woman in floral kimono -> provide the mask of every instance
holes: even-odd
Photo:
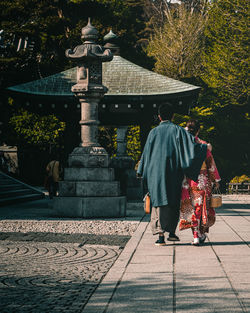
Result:
[[[192,244],[197,246],[201,244],[205,241],[206,237],[205,233],[208,233],[209,229],[215,222],[215,211],[210,205],[212,191],[213,185],[217,188],[219,187],[219,181],[221,180],[210,149],[208,147],[206,158],[202,165],[197,182],[185,177],[183,181],[181,200],[180,219],[179,229],[183,230],[188,228],[192,229],[194,239]],[[201,126],[197,120],[191,120],[187,122],[186,130],[195,136],[197,143],[207,144],[197,137]]]

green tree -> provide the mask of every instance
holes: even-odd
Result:
[[[219,0],[212,3],[207,25],[205,29],[206,47],[203,52],[203,71],[201,77],[207,86],[201,95],[200,102],[212,108],[213,116],[211,123],[214,127],[208,136],[214,147],[214,156],[215,154],[223,179],[229,182],[234,176],[249,175],[250,143],[249,139],[250,127],[248,99],[249,90],[248,83],[249,52],[248,39],[249,2],[233,0]]]
[[[209,13],[209,19],[205,30],[206,42],[206,48],[203,54],[203,64],[204,70],[202,76],[204,81],[220,99],[224,104],[247,105],[249,93],[249,80],[248,76],[249,68],[249,26],[250,2],[246,0],[219,0],[214,2]]]
[[[139,161],[141,154],[140,135],[140,127],[138,126],[131,126],[128,128],[127,137],[127,153],[137,162]]]
[[[163,74],[184,80],[193,75],[202,87],[197,107],[192,109],[189,116],[176,115],[175,122],[183,126],[190,117],[199,119],[202,126],[200,137],[213,145],[213,152],[224,183],[229,182],[232,177],[245,174],[249,175],[250,144],[249,139],[250,128],[248,100],[248,68],[249,58],[248,37],[249,3],[245,1],[218,0],[211,3],[205,15],[200,15],[204,22],[199,36],[193,36],[192,28],[186,27],[191,35],[190,47],[193,47],[194,59],[186,58],[187,66],[181,67],[181,50],[177,50],[181,41],[174,31],[181,25],[179,20],[181,15],[174,13],[182,10],[186,15],[192,6],[174,6],[170,11],[172,20],[163,16],[167,14],[161,11],[163,19],[158,18],[158,27],[149,44],[148,53],[156,59],[155,69]],[[198,17],[201,12],[200,8],[193,10]],[[159,4],[165,1],[156,1],[159,10]],[[186,53],[189,48],[188,39]],[[180,29],[185,28],[185,22]],[[170,21],[174,21],[171,25]]]
[[[73,47],[77,44],[79,44],[79,37],[82,27],[86,26],[87,18],[91,17],[92,24],[100,31],[100,39],[108,33],[111,28],[120,38],[120,47],[121,55],[139,64],[145,64],[147,61],[145,54],[141,47],[141,37],[145,28],[144,9],[144,0],[98,0],[94,1],[90,0],[71,0],[71,9],[70,20],[71,22],[68,43]]]
[[[4,80],[8,79],[10,85],[16,82],[30,80],[32,75],[32,79],[43,77],[63,70],[68,66],[68,62],[64,55],[67,48],[74,47],[80,43],[81,28],[86,26],[88,17],[91,17],[93,25],[100,31],[100,38],[107,34],[111,27],[121,38],[121,52],[124,56],[140,63],[142,59],[142,51],[138,42],[141,32],[144,28],[143,9],[143,0],[128,0],[124,1],[120,0],[99,0],[95,1],[89,0],[6,0],[0,3],[1,20],[0,25],[0,29],[4,30],[8,47],[7,53],[0,58],[0,69],[6,73]],[[29,49],[23,48],[17,51],[18,40],[27,38],[35,42],[35,50],[31,54]],[[14,73],[9,77],[10,71]]]
[[[63,14],[67,1],[31,0],[6,0],[0,2],[1,22],[1,27],[6,35],[6,41],[8,48],[0,63],[1,68],[6,74],[4,78],[7,78],[9,84],[13,84],[17,81],[21,80],[23,81],[37,78],[44,73],[49,74],[59,69],[62,65],[62,60],[64,57],[64,45],[67,38],[69,21]],[[31,52],[31,42],[35,45]],[[24,40],[27,39],[27,47],[25,47]],[[13,67],[15,69],[12,74]],[[10,71],[12,75],[8,75]]]
[[[188,6],[183,3],[175,6],[165,6],[164,15],[161,25],[158,25],[158,21],[155,21],[154,32],[150,39],[146,49],[148,56],[155,58],[155,69],[158,73],[179,79],[185,79],[199,76],[201,69],[201,56],[200,52],[204,46],[204,38],[203,33],[207,17],[205,4],[203,9],[199,10],[194,10],[193,6]]]
[[[13,134],[11,139],[18,144],[18,152],[19,174],[20,178],[29,183],[38,185],[42,185],[45,172],[45,167],[52,157],[60,158],[61,163],[63,161],[62,146],[62,138],[65,127],[65,123],[61,121],[54,115],[43,116],[20,109],[10,120],[10,130]]]
[[[249,175],[250,149],[250,142],[249,138],[250,128],[250,119],[246,107],[232,105],[222,106],[220,104],[213,110],[215,111],[213,124],[215,128],[213,133],[210,137],[214,147],[214,156],[215,154],[219,166],[221,170],[221,175],[226,182],[228,182],[235,176],[243,175],[244,174]]]
[[[114,127],[103,126],[99,126],[98,131],[98,141],[105,149],[110,156],[114,156],[116,153],[117,146],[116,137],[116,133],[117,129]]]
[[[15,132],[18,140],[28,145],[38,146],[39,148],[44,150],[49,147],[58,145],[60,137],[65,129],[65,123],[60,121],[55,115],[40,116],[37,114],[29,112],[25,110],[21,110],[10,119],[10,124]]]

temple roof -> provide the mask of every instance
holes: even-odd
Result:
[[[152,96],[180,94],[198,92],[200,87],[189,84],[161,75],[141,67],[119,56],[114,56],[113,60],[110,62],[103,63],[103,84],[109,89],[105,97],[112,96]],[[9,90],[26,94],[63,97],[74,96],[71,90],[72,85],[76,84],[76,67],[64,71],[41,79],[7,88]]]

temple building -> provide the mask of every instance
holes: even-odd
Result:
[[[196,104],[200,88],[196,86],[173,79],[156,73],[139,66],[131,62],[120,56],[117,41],[117,37],[112,31],[104,37],[105,44],[104,47],[110,49],[114,55],[112,62],[103,63],[102,70],[102,84],[107,87],[108,91],[101,100],[98,105],[98,117],[101,126],[110,126],[117,127],[117,155],[126,159],[126,132],[129,125],[140,125],[140,135],[141,147],[143,147],[152,125],[158,123],[157,116],[157,110],[159,105],[166,103],[174,108],[175,113],[188,114],[190,108]],[[33,111],[42,115],[53,114],[66,123],[66,128],[64,137],[65,143],[64,143],[66,154],[70,153],[75,146],[79,145],[80,131],[79,118],[81,109],[80,104],[71,89],[77,82],[77,66],[59,73],[40,79],[8,88],[8,90],[13,98],[18,100],[20,107]],[[122,167],[118,161],[115,166]],[[132,168],[131,163],[128,167]]]
[[[158,106],[167,102],[173,105],[176,112],[188,114],[190,107],[196,104],[200,87],[185,83],[156,73],[141,67],[127,60],[120,56],[120,50],[117,43],[119,39],[111,30],[104,38],[105,43],[104,47],[110,49],[114,55],[113,61],[103,64],[102,75],[103,85],[107,87],[108,91],[100,102],[98,108],[100,125],[124,126],[131,125],[140,125],[142,146],[144,145],[150,126],[156,122],[155,118]],[[77,82],[76,71],[76,66],[63,72],[40,79],[8,88],[12,95],[19,98],[19,103],[24,107],[35,108],[39,113],[44,114],[53,113],[64,120],[68,124],[74,125],[78,128],[78,120],[80,109],[80,105],[70,88]]]
[[[132,125],[141,125],[141,137],[142,145],[145,141],[150,125],[155,124],[155,117],[157,114],[157,107],[161,104],[168,102],[174,106],[175,111],[184,114],[188,114],[190,107],[196,104],[200,87],[185,83],[156,73],[141,67],[129,61],[118,55],[115,55],[112,61],[103,64],[103,84],[109,89],[100,102],[98,107],[99,113],[99,120],[101,125],[123,126]],[[52,113],[64,120],[67,124],[71,124],[73,128],[78,127],[80,105],[74,95],[71,91],[71,87],[76,83],[76,66],[63,72],[40,79],[8,88],[14,98],[18,98],[21,106],[26,107],[30,109],[35,108],[36,112],[43,114]]]

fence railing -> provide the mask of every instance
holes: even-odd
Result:
[[[250,194],[250,183],[248,182],[243,182],[241,183],[229,183],[227,184],[228,186],[228,190],[227,188],[228,193],[233,194]]]

